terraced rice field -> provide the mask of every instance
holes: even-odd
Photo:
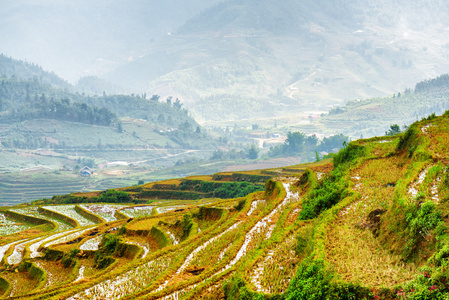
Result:
[[[57,231],[64,231],[73,228],[71,225],[57,218],[42,214],[38,212],[38,207],[29,207],[25,208],[20,208],[12,209],[10,210],[21,214],[28,215],[47,220],[51,221],[57,224],[58,228],[57,227]]]
[[[114,216],[114,215],[116,211],[121,209],[127,206],[121,205],[101,204],[92,204],[88,205],[81,205],[81,208],[82,207],[94,214],[99,216],[108,222],[114,221],[118,219]],[[134,216],[129,216],[132,217]]]
[[[35,218],[53,220],[40,215],[36,207],[16,207],[10,209],[23,215],[15,217],[37,223],[24,226],[0,213],[5,230],[0,241],[0,287],[7,297],[15,296],[19,299],[237,299],[341,299],[343,295],[353,299],[439,299],[436,294],[449,295],[447,266],[449,210],[449,178],[447,158],[446,147],[428,144],[436,129],[425,119],[419,129],[400,137],[376,138],[354,142],[334,157],[334,162],[321,162],[287,168],[288,172],[268,180],[265,185],[266,190],[233,199],[167,200],[142,199],[132,187],[128,189],[133,201],[146,205],[82,204],[83,209],[70,205],[47,205],[43,207],[66,216],[64,221],[75,225],[55,229],[47,222],[39,222]],[[257,178],[263,171],[237,174]],[[264,174],[281,174],[282,170],[267,170]],[[226,181],[236,174],[220,174]],[[406,136],[413,147],[403,144]]]
[[[92,221],[84,217],[78,213],[75,209],[75,205],[61,205],[57,206],[44,206],[43,208],[59,213],[73,219],[77,221],[81,227],[95,225],[95,222]]]
[[[80,250],[83,250],[96,251],[99,249],[99,245],[103,237],[104,236],[99,235],[99,236],[92,238],[83,243],[80,247]]]
[[[107,221],[118,225],[103,227],[95,224],[75,211],[74,205],[64,205],[44,206],[45,209],[57,212],[77,221],[80,227],[74,228],[55,218],[41,215],[36,207],[14,208],[17,213],[50,220],[58,224],[58,229],[42,236],[12,243],[0,247],[0,252],[7,254],[6,262],[11,265],[19,264],[27,253],[27,260],[34,261],[36,267],[46,271],[47,275],[43,288],[38,294],[45,298],[46,288],[56,287],[68,299],[117,299],[123,297],[139,298],[142,294],[159,295],[168,298],[181,296],[201,289],[201,285],[211,278],[217,278],[235,268],[249,252],[254,251],[262,242],[270,239],[282,209],[292,203],[292,194],[288,189],[287,197],[273,201],[261,198],[249,198],[242,211],[237,211],[233,208],[239,201],[232,201],[232,205],[223,205],[223,199],[210,200],[202,205],[213,209],[215,201],[220,214],[210,219],[192,219],[188,236],[183,236],[182,225],[187,215],[195,215],[200,206],[188,208],[174,201],[172,206],[160,201],[154,205],[129,207],[122,205],[82,204],[83,208]],[[69,249],[64,251],[70,251],[72,243],[79,251],[104,251],[98,246],[106,236],[117,236],[127,245],[133,245],[133,250],[125,250],[124,255],[136,258],[122,264],[119,259],[115,268],[113,262],[109,271],[95,270],[93,258],[78,255],[74,257],[79,263],[78,267],[65,268],[51,260],[45,259],[45,249]],[[21,281],[12,275],[7,275],[13,287],[10,295],[17,295]],[[113,216],[117,210],[133,219],[119,221]],[[59,285],[67,279],[78,284],[73,286]],[[130,231],[116,230],[122,227],[134,229]],[[283,187],[289,189],[289,184],[285,183]],[[159,231],[152,229],[156,225]]]
[[[6,216],[2,213],[0,211],[0,236],[4,236],[16,233],[24,230],[28,228],[32,227],[32,224],[21,222],[23,221],[17,221],[10,218]]]
[[[123,212],[122,213],[131,218],[135,218],[142,217],[151,216],[155,207],[156,206],[137,206],[135,207],[126,208],[119,211]]]

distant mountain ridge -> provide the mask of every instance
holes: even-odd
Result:
[[[124,156],[130,150],[141,150],[133,154],[141,162],[151,161],[156,157],[165,155],[169,159],[172,151],[175,157],[191,150],[204,148],[212,152],[217,145],[211,138],[201,132],[201,128],[177,99],[170,98],[162,99],[157,95],[136,94],[128,95],[112,95],[104,92],[100,95],[79,93],[76,86],[72,86],[52,73],[44,71],[41,67],[4,56],[0,56],[0,77],[0,150],[0,159],[3,163],[0,172],[26,169],[32,166],[44,164],[52,169],[58,169],[62,166],[73,166],[81,158],[99,162],[103,160],[130,160],[129,154]]]
[[[405,127],[418,120],[432,114],[440,115],[449,109],[449,74],[444,74],[438,77],[417,83],[413,89],[409,88],[401,92],[385,97],[348,101],[344,106],[332,108],[328,114],[323,115],[321,119],[309,125],[309,130],[330,133],[340,132],[356,138],[362,136],[367,137],[383,135],[391,125],[396,124]]]
[[[446,73],[449,69],[449,44],[440,38],[446,33],[449,17],[447,5],[441,0],[409,2],[400,0],[392,1],[264,1],[227,1],[218,4],[190,20],[176,32],[156,42],[146,55],[118,69],[105,77],[110,80],[146,91],[154,91],[162,95],[169,94],[179,96],[200,121],[212,124],[217,121],[260,118],[279,118],[286,114],[308,111],[326,111],[351,99],[384,96],[413,85],[417,82]]]
[[[19,79],[26,80],[31,80],[35,79],[40,81],[51,86],[59,88],[65,88],[73,90],[73,86],[63,79],[58,76],[53,72],[46,71],[40,66],[36,64],[24,61],[14,59],[3,54],[0,54],[0,76],[5,77],[15,77]]]
[[[96,75],[109,71],[133,58],[140,56],[145,49],[151,46],[154,40],[178,28],[186,20],[220,0],[165,0],[96,1],[82,0],[75,1],[67,0],[17,0],[15,1],[2,1],[2,9],[0,13],[0,38],[3,42],[0,46],[0,52],[18,58],[32,61],[54,71],[61,76],[73,83],[80,77]]]

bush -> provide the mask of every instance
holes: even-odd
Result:
[[[439,277],[438,274],[432,274],[432,269],[428,267],[424,267],[420,269],[421,274],[417,275],[415,279],[410,282],[403,288],[398,289],[395,293],[403,299],[411,299],[415,300],[428,299],[448,299],[449,290],[448,290],[446,277]]]
[[[67,253],[64,254],[61,260],[62,265],[66,268],[73,267],[71,266],[75,265],[76,260],[75,259],[76,255],[81,251],[78,249],[73,249]]]
[[[340,165],[349,162],[351,162],[364,155],[365,155],[365,147],[354,143],[349,143],[336,154],[333,157],[333,161],[335,169],[336,168]]]
[[[234,275],[229,280],[224,283],[223,287],[223,291],[225,295],[225,299],[230,300],[251,300],[278,299],[282,298],[275,296],[266,296],[252,291],[247,288],[245,281],[241,277]]]
[[[298,299],[305,300],[315,300],[340,299],[345,300],[368,299],[372,299],[372,296],[368,288],[365,288],[357,284],[338,282],[334,281],[335,274],[325,266],[324,262],[320,261],[314,261],[307,259],[301,263],[296,275],[289,286],[284,296],[286,300],[294,300]]]
[[[254,184],[246,181],[240,182],[213,182],[198,180],[185,180],[179,185],[179,189],[184,190],[193,190],[197,192],[208,193],[210,197],[215,197],[225,199],[227,199],[243,197],[251,193],[264,190],[262,184]]]
[[[95,255],[94,260],[95,262],[94,267],[98,269],[103,269],[107,267],[113,263],[114,261],[114,260],[111,256],[107,256],[102,253],[103,252],[97,251]]]
[[[132,198],[131,197],[127,192],[110,189],[111,190],[107,190],[99,195],[98,197],[92,197],[98,199],[90,199],[95,201],[92,202],[118,203],[128,203],[132,202]]]
[[[436,205],[432,201],[427,201],[419,205],[414,205],[410,207],[406,213],[406,220],[407,224],[406,233],[408,237],[404,251],[404,256],[409,259],[414,253],[418,245],[424,240],[426,236],[430,234],[432,230],[438,226],[440,222],[443,222],[442,216],[440,211],[436,209]]]
[[[238,210],[236,211],[241,211],[246,203],[246,199],[242,199],[244,200],[240,200],[237,205],[234,206],[234,209]]]
[[[329,290],[327,299],[353,300],[364,299],[374,299],[370,292],[369,288],[363,287],[354,283],[338,282],[331,285]]]
[[[323,211],[331,207],[340,201],[344,196],[344,192],[346,187],[343,181],[340,177],[341,175],[334,171],[317,184],[319,185],[309,193],[302,206],[302,210],[300,213],[299,218],[302,220],[312,219],[316,217]],[[335,172],[338,176],[334,175]]]
[[[126,248],[126,245],[122,243],[120,236],[111,234],[106,234],[101,241],[99,246],[99,250],[95,253],[94,260],[95,262],[94,267],[98,269],[103,269],[107,267],[114,262],[113,255],[118,256],[122,256]]]
[[[323,261],[318,261],[304,260],[301,264],[294,279],[291,282],[286,292],[285,300],[293,300],[297,299],[308,300],[316,300],[325,299],[330,287],[331,280],[333,279],[333,273],[325,269]]]
[[[301,176],[299,180],[296,185],[297,186],[303,186],[310,182],[310,180],[312,175],[312,171],[310,169],[306,169],[302,175]]]
[[[94,203],[98,202],[109,203],[132,203],[132,198],[127,192],[114,190],[115,189],[111,189],[103,192],[97,197],[88,198],[85,196],[81,196],[81,197],[69,194],[70,195],[53,196],[51,200],[45,201],[46,204],[66,204],[89,203]]]
[[[189,213],[185,213],[183,217],[183,219],[181,223],[181,228],[183,233],[181,239],[181,240],[185,240],[188,237],[193,226],[193,222],[192,215]]]
[[[417,147],[417,133],[418,131],[415,124],[412,124],[406,132],[401,136],[397,146],[398,151],[399,150],[404,150],[408,149],[409,155],[409,156],[413,155],[413,154]]]
[[[309,255],[313,250],[313,238],[314,230],[313,225],[306,225],[301,229],[296,237],[296,243],[295,252],[297,256],[305,257]]]
[[[434,254],[430,260],[430,262],[434,263],[435,265],[440,266],[444,264],[449,256],[449,245],[447,244],[440,249],[440,250]]]

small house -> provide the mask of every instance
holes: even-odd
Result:
[[[90,177],[94,172],[94,170],[86,166],[84,167],[79,171],[80,175],[80,176],[85,177]]]

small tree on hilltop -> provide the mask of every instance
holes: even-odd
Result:
[[[397,124],[393,124],[391,125],[389,130],[384,133],[386,134],[384,135],[391,136],[401,133],[401,130],[399,125]]]

